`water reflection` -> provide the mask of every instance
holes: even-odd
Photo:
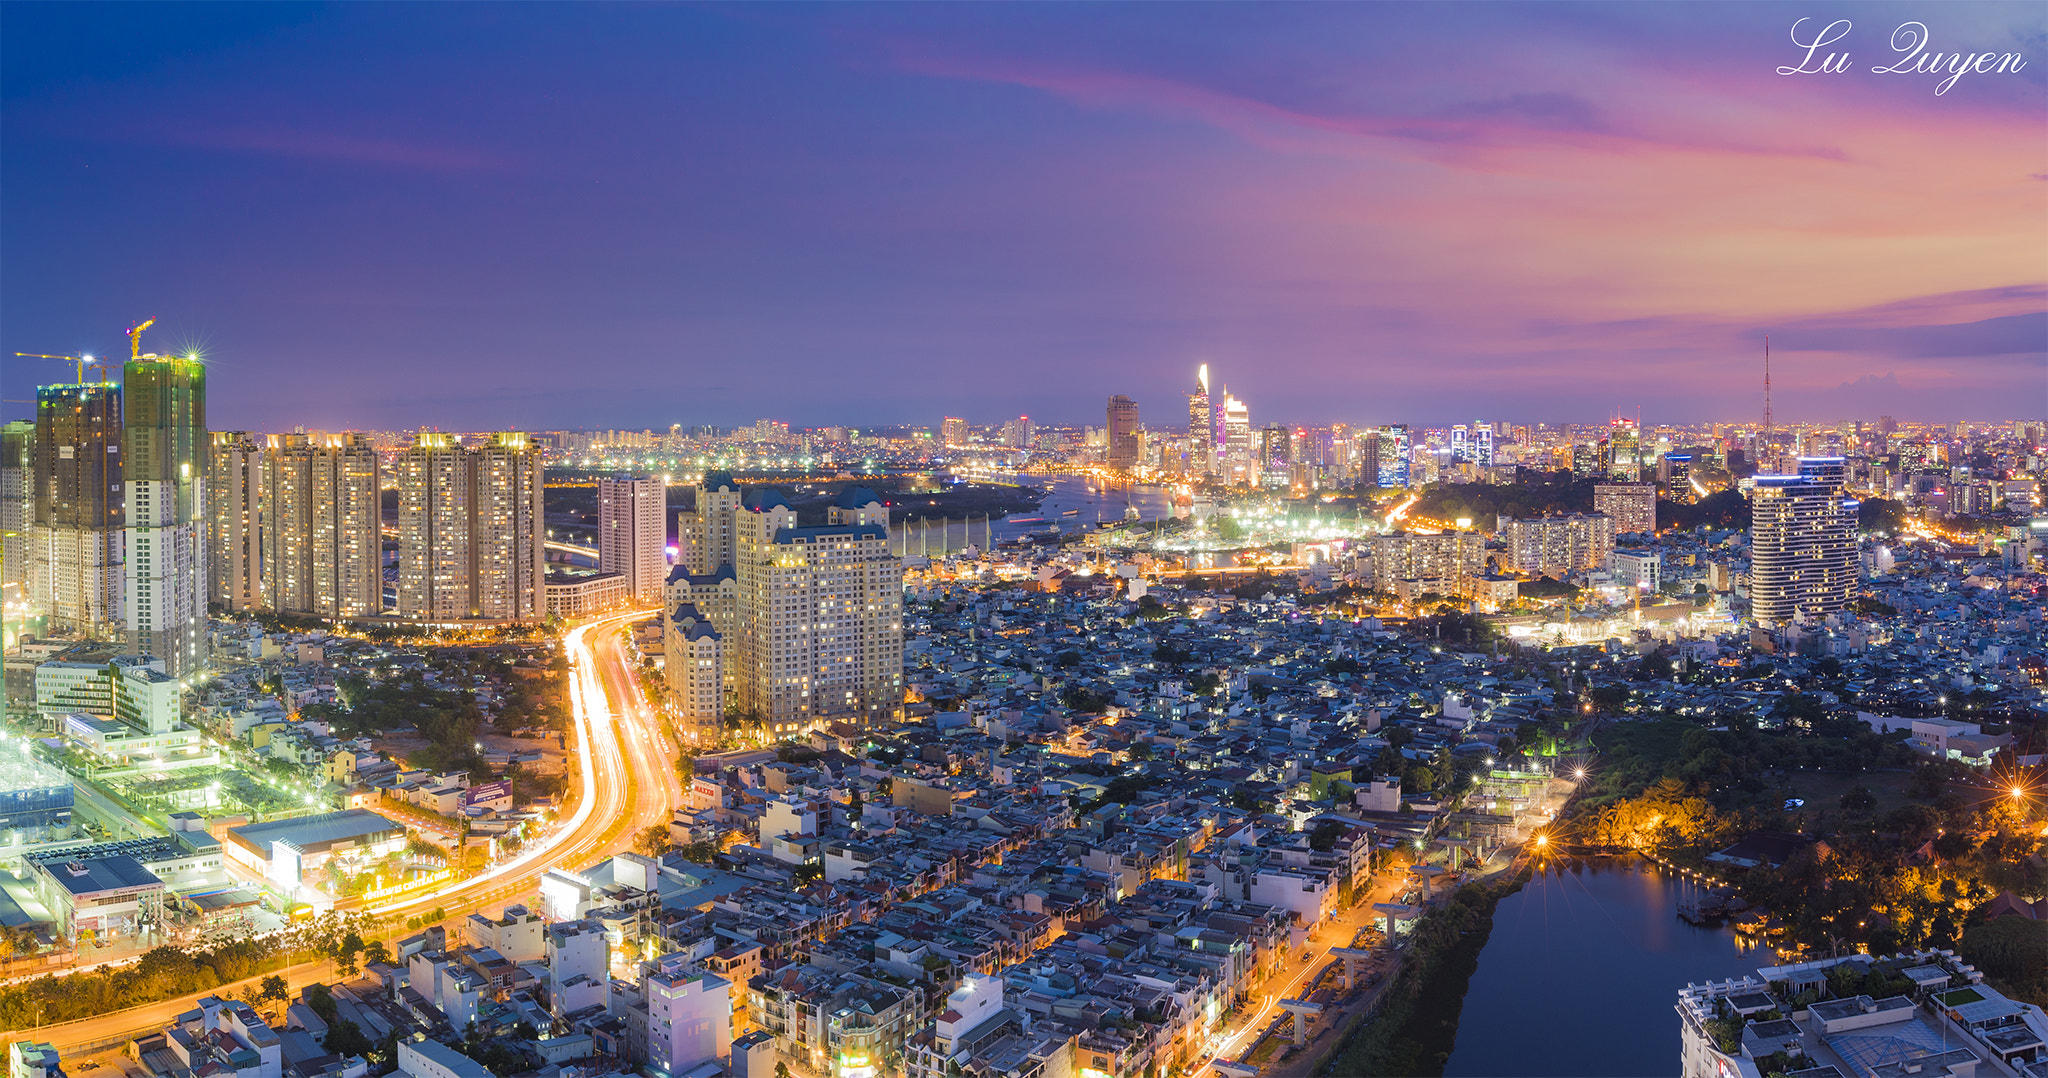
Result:
[[[1507,1076],[1636,1076],[1678,1073],[1679,1037],[1674,1007],[1677,990],[1687,983],[1738,976],[1775,962],[1768,953],[1748,951],[1729,928],[1695,928],[1676,917],[1677,902],[1687,884],[1635,859],[1562,859],[1498,905],[1492,931],[1465,999],[1457,1040],[1443,1073],[1464,1078]]]

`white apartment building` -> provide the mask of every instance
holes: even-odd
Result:
[[[1846,609],[1855,590],[1858,570],[1855,503],[1842,497],[1843,465],[1841,458],[1800,458],[1798,476],[1755,476],[1751,493],[1751,616],[1761,625],[1781,625],[1805,618],[1817,618]]]
[[[598,480],[599,522],[599,569],[603,572],[615,572],[624,576],[626,593],[638,602],[652,602],[661,596],[666,575],[666,489],[660,480],[644,476],[617,476]]]
[[[334,435],[287,434],[274,437],[261,460],[263,498],[260,507],[262,601],[269,609],[331,617],[371,617],[383,612],[381,504],[381,468],[378,454],[361,433]]]
[[[398,605],[400,615],[428,619],[480,618],[529,621],[544,616],[545,592],[542,457],[523,432],[499,432],[483,447],[465,450],[453,435],[423,431],[398,461],[400,555]]]
[[[1516,570],[1561,579],[1573,573],[1605,568],[1613,549],[1615,521],[1603,513],[1505,520],[1500,529],[1508,543],[1510,567]]]
[[[694,963],[684,953],[669,954],[643,978],[642,990],[647,1011],[646,1061],[661,1074],[680,1075],[708,1061],[726,1061],[731,1055],[732,984]]]
[[[1656,485],[1649,483],[1615,483],[1594,485],[1593,512],[1612,517],[1614,532],[1620,534],[1653,534],[1656,530]]]
[[[687,604],[674,608],[664,622],[664,673],[672,712],[683,735],[698,744],[717,744],[724,710],[725,663],[723,638],[696,606]]]
[[[264,489],[263,448],[248,432],[211,432],[211,456],[206,483],[208,601],[231,611],[244,611],[262,607],[262,531],[260,517]]]

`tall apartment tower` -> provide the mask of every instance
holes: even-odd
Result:
[[[28,529],[32,511],[33,471],[33,449],[35,441],[35,423],[27,421],[13,421],[0,428],[0,584],[12,589],[5,596],[10,603],[25,598],[28,575]]]
[[[1612,551],[1616,525],[1612,517],[1597,513],[1504,520],[1499,528],[1508,546],[1508,562],[1514,569],[1561,579],[1575,571],[1590,571],[1604,567]]]
[[[79,632],[98,639],[124,639],[127,628],[121,615],[123,536],[122,387],[113,383],[39,386],[32,463],[32,504],[28,521],[29,601],[46,612],[53,631]]]
[[[208,601],[230,612],[257,609],[263,607],[263,536],[261,514],[265,486],[263,446],[247,432],[212,432],[206,485]]]
[[[1189,446],[1188,470],[1198,475],[1214,475],[1216,468],[1215,421],[1210,401],[1207,363],[1198,368],[1197,390],[1188,396],[1189,414],[1188,428]]]
[[[735,520],[741,509],[742,495],[739,486],[728,473],[707,473],[694,491],[695,505],[693,509],[678,514],[679,563],[692,575],[706,576],[733,565],[735,556]]]
[[[124,365],[124,471],[126,540],[125,605],[131,650],[162,659],[167,676],[182,680],[205,669],[209,663],[204,493],[210,445],[206,424],[206,372],[198,358],[139,354]]]
[[[1654,534],[1656,530],[1656,503],[1657,489],[1655,483],[1625,483],[1595,484],[1592,509],[1597,512],[1614,518],[1614,530],[1618,533]]]
[[[650,603],[661,599],[667,568],[664,552],[666,544],[666,488],[660,480],[649,477],[620,476],[598,480],[599,517],[599,571],[619,573],[624,575],[629,595],[636,601]]]
[[[967,423],[964,419],[950,416],[943,418],[940,428],[940,445],[946,447],[965,447],[968,443]]]
[[[680,732],[695,745],[718,745],[725,702],[725,664],[724,639],[709,619],[694,604],[677,605],[664,619],[664,669],[671,709]]]
[[[469,612],[471,587],[469,535],[471,495],[467,455],[454,434],[422,431],[397,460],[399,555],[398,611],[402,616],[455,619]]]
[[[1756,476],[1751,494],[1751,610],[1753,619],[1763,625],[1782,625],[1845,610],[1854,594],[1857,577],[1856,502],[1844,498],[1845,461],[1841,458],[1800,458],[1798,475]]]
[[[277,436],[263,455],[261,485],[262,601],[269,609],[327,617],[373,617],[382,613],[381,460],[364,435],[353,433],[311,436],[297,433]]]
[[[499,432],[485,446],[465,450],[453,434],[422,431],[398,461],[400,556],[398,610],[403,617],[536,620],[545,614],[541,452],[520,432]]]
[[[757,721],[770,736],[808,730],[832,719],[865,722],[896,717],[902,700],[902,564],[889,551],[886,507],[866,488],[851,488],[836,500],[824,527],[799,527],[794,509],[775,491],[758,491],[736,517],[737,625],[726,636],[728,661],[733,665],[738,711]]]
[[[1106,460],[1110,467],[1128,469],[1137,466],[1141,450],[1141,440],[1139,432],[1139,412],[1137,402],[1120,394],[1109,397],[1106,410],[1107,447]]]
[[[545,615],[544,564],[543,456],[540,448],[520,432],[498,432],[483,446],[470,451],[471,505],[471,616],[494,619],[536,620]]]

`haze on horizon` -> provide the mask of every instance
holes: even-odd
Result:
[[[71,375],[13,351],[125,355],[125,327],[155,316],[151,350],[204,349],[215,429],[667,427],[670,423],[935,424],[940,415],[1098,423],[1106,394],[1134,396],[1150,424],[1178,425],[1197,363],[1251,404],[1254,422],[1592,422],[1638,411],[1647,424],[1753,420],[1761,414],[1761,342],[1770,333],[1779,423],[1860,417],[1942,421],[2048,416],[2048,37],[2034,5],[1840,5],[1856,65],[1844,75],[1778,77],[1805,7],[1776,5],[366,5],[0,5],[0,287],[7,400]],[[2022,73],[1970,75],[1939,96],[1932,77],[1872,76],[1893,26],[1925,19],[1936,49],[2023,53]]]

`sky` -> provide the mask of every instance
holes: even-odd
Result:
[[[2027,419],[2048,415],[2048,24],[2040,4],[651,4],[72,4],[0,2],[0,339],[7,418],[65,368],[12,352],[121,354],[127,326],[154,316],[144,349],[204,352],[214,429],[635,428],[752,422],[936,425],[941,416],[1100,424],[1107,395],[1131,395],[1151,425],[1181,425],[1198,363],[1249,405],[1253,423],[1597,422],[1624,413],[1650,424],[1758,420],[1767,334],[1777,421]],[[1992,56],[1959,78],[1910,70],[1927,53]],[[1798,43],[1840,32],[1810,58]]]

